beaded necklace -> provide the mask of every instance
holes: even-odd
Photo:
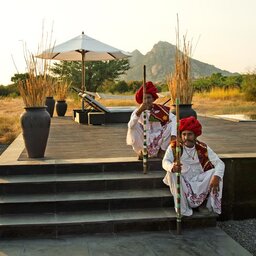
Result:
[[[193,160],[195,159],[196,148],[194,148],[194,150],[192,154],[191,154],[187,151],[186,147],[184,147],[185,151],[189,157]]]

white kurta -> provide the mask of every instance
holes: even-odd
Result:
[[[146,114],[147,118],[146,122],[147,138],[147,144],[148,154],[150,158],[156,156],[160,148],[165,151],[170,143],[171,136],[176,136],[176,116],[169,111],[169,122],[163,126],[162,126],[160,122],[153,122],[149,121],[150,111],[146,109]],[[131,116],[130,120],[128,124],[127,140],[127,145],[131,145],[134,151],[138,154],[143,150],[143,113],[138,117],[136,113],[138,109],[135,109]]]
[[[180,160],[182,165],[181,176],[181,214],[185,216],[189,216],[193,214],[193,210],[191,209],[201,205],[208,196],[206,207],[210,210],[218,214],[222,213],[221,212],[221,205],[223,182],[223,178],[225,166],[215,152],[207,146],[209,160],[211,161],[215,168],[204,172],[202,167],[199,161],[197,153],[195,147],[183,149],[183,152]],[[169,146],[163,159],[162,164],[163,167],[167,172],[163,182],[170,187],[170,190],[174,198],[175,206],[176,211],[177,207],[176,203],[177,199],[176,174],[171,172],[173,165],[174,158],[173,153],[171,146]],[[214,175],[218,176],[221,178],[219,186],[220,190],[215,194],[211,192],[209,195],[209,186],[211,178]]]

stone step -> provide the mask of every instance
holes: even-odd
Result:
[[[21,175],[0,175],[0,190],[1,194],[40,193],[51,193],[83,191],[102,190],[128,189],[151,188],[161,188],[165,187],[162,181],[164,175],[164,171],[158,171],[150,172],[146,175],[137,171],[125,171],[121,172],[78,173],[56,174],[33,174]]]
[[[51,164],[36,164],[16,165],[0,166],[0,175],[25,175],[33,174],[31,175],[38,174],[57,174],[80,173],[84,173],[117,172],[134,171],[138,172],[143,173],[143,168],[142,161],[120,162],[111,162],[110,158],[109,162],[95,163],[71,163],[61,164],[57,163]],[[158,171],[162,170],[162,164],[161,160],[157,159],[150,159],[148,165],[148,171]]]
[[[81,211],[104,210],[138,208],[161,207],[167,207],[173,205],[173,199],[168,188],[160,188],[156,189],[145,189],[123,190],[92,191],[78,192],[51,193],[43,194],[5,194],[0,197],[0,206],[2,214],[27,213],[51,213],[71,211]]]
[[[112,233],[136,231],[148,231],[171,230],[176,229],[176,215],[173,208],[149,208],[145,209],[127,209],[115,210],[76,212],[68,212],[56,214],[39,214],[16,215],[0,215],[0,238],[11,237],[57,237],[62,235],[66,235],[86,233]],[[192,217],[182,217],[182,228],[208,227],[216,225],[216,216],[213,214],[194,213]]]
[[[104,233],[136,231],[167,230],[176,228],[176,220],[173,208],[173,198],[168,188],[163,183],[164,172],[161,167],[161,161],[149,161],[149,170],[146,175],[142,173],[142,162],[136,162],[81,164],[56,164],[17,166],[0,166],[0,237],[54,237],[62,235],[68,235],[86,233]],[[195,213],[191,218],[183,218],[183,227],[216,226],[216,216]]]

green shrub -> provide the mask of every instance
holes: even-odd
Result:
[[[129,89],[129,87],[127,83],[123,80],[122,81],[118,81],[115,86],[115,92],[120,93],[124,93],[128,91]]]
[[[6,97],[11,96],[9,97],[16,96],[20,95],[19,91],[17,87],[17,85],[14,84],[6,86],[0,85],[0,96],[2,97]]]
[[[210,91],[211,87],[211,83],[209,79],[210,78],[200,78],[198,79],[197,79],[192,82],[193,88],[195,92],[206,92]]]
[[[135,93],[140,87],[143,83],[143,81],[138,81],[134,80],[136,81],[130,81],[128,84],[129,88],[129,92]]]
[[[256,74],[249,74],[244,76],[242,84],[242,89],[245,95],[246,100],[252,101],[256,101]]]
[[[220,73],[213,73],[211,76],[198,78],[193,80],[192,84],[195,92],[209,92],[212,88],[216,88],[231,89],[236,88],[241,89],[241,84],[243,80],[243,76],[241,75],[228,76],[224,76]]]

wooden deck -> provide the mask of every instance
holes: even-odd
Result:
[[[136,160],[137,158],[131,147],[126,145],[126,140],[127,124],[108,124],[100,126],[84,125],[74,122],[71,117],[52,117],[50,133],[45,154],[45,158],[40,160],[51,162],[49,161],[57,161],[62,160],[71,162],[76,159],[76,162],[83,161],[90,162],[90,158],[95,160],[93,162],[104,159],[111,161],[126,159]],[[226,156],[230,157],[238,155],[245,157],[256,157],[256,122],[235,122],[221,119],[199,116],[198,118],[202,124],[203,128],[203,133],[198,139],[206,143],[217,153],[221,156]],[[12,162],[16,161],[20,163],[23,161],[35,161],[35,159],[28,159],[24,147],[22,136],[19,136],[19,142],[20,152],[15,148],[18,143],[9,146],[5,153],[5,160],[1,161],[2,155],[0,158],[0,164],[7,161],[12,153]]]
[[[85,125],[74,122],[70,117],[54,117],[52,119],[50,133],[48,140],[45,156],[48,159],[71,159],[94,158],[107,158],[130,157],[134,157],[135,154],[130,147],[126,145],[126,140],[127,124],[117,124],[95,125]],[[27,158],[25,149],[20,156],[20,160],[26,160]]]
[[[109,124],[100,126],[84,125],[76,123],[69,117],[54,117],[52,120],[50,133],[45,156],[49,159],[65,159],[98,158],[134,157],[136,156],[131,147],[126,145],[126,140],[127,124]],[[221,119],[202,117],[198,117],[203,126],[203,133],[198,139],[205,142],[219,154],[242,153],[256,153],[256,122],[234,122]],[[27,159],[25,149],[20,156],[20,160],[24,160]]]

